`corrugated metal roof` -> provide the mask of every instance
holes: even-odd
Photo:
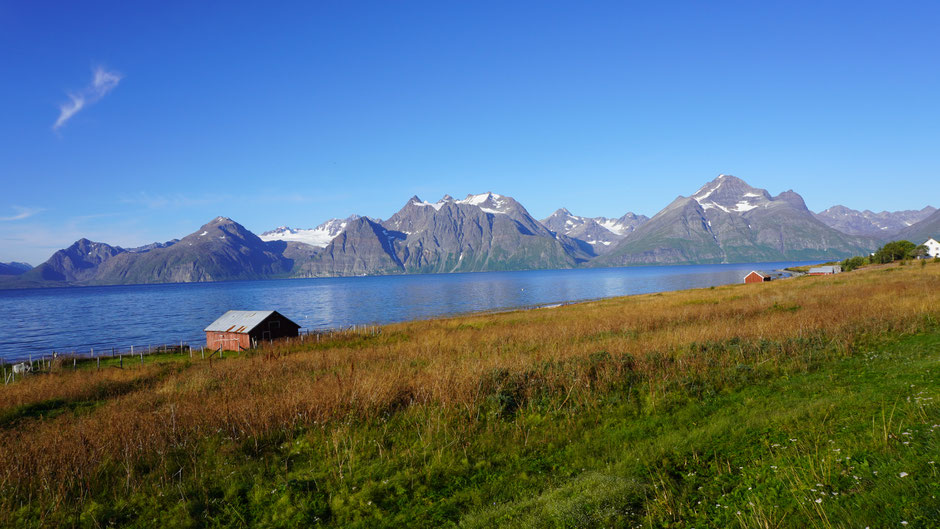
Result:
[[[841,266],[837,265],[834,266],[831,265],[827,266],[823,266],[810,268],[808,273],[812,274],[813,273],[826,273],[828,274],[841,272]]]
[[[221,332],[232,332],[247,333],[276,311],[250,311],[230,310],[224,314],[204,329],[204,331]]]

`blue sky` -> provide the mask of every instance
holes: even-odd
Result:
[[[619,216],[629,211],[652,215],[678,195],[688,195],[720,172],[734,174],[775,194],[793,187],[815,212],[837,203],[858,209],[891,210],[939,206],[940,126],[940,3],[796,2],[284,2],[0,2],[0,177],[0,261],[23,260],[36,264],[81,236],[125,247],[184,236],[219,214],[231,217],[257,233],[277,226],[312,227],[327,219],[357,213],[387,219],[414,194],[429,200],[490,190],[515,197],[540,219],[563,205],[578,215]]]

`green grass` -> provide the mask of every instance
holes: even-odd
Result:
[[[372,421],[307,428],[260,439],[237,439],[223,432],[141,463],[135,471],[153,485],[125,493],[106,470],[83,509],[55,525],[167,527],[291,527],[317,525],[344,527],[838,527],[933,526],[940,517],[940,476],[935,462],[940,458],[940,332],[930,321],[922,334],[861,339],[850,354],[829,347],[824,340],[808,341],[798,367],[741,364],[729,371],[708,373],[664,385],[625,375],[620,385],[577,406],[559,405],[556,399],[520,395],[512,376],[493,372],[490,397],[479,408],[447,411],[435,406],[413,406]],[[17,526],[40,525],[41,510],[27,503],[9,519]],[[619,360],[600,352],[589,360],[600,370]],[[701,345],[700,349],[740,346],[733,342]]]

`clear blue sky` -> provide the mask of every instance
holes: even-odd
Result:
[[[539,219],[564,205],[578,215],[619,216],[628,211],[652,215],[678,195],[687,195],[723,171],[776,193],[793,187],[815,212],[837,203],[859,209],[890,210],[940,206],[940,3],[798,2],[296,2],[29,2],[0,0],[0,261],[25,260],[35,264],[82,236],[126,247],[186,235],[217,215],[230,216],[257,233],[281,225],[310,228],[329,218],[358,213],[387,219],[414,194],[429,200],[490,190],[517,198]]]

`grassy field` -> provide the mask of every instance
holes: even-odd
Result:
[[[940,263],[882,266],[837,275],[619,298],[550,309],[413,322],[383,327],[378,335],[342,334],[320,342],[281,344],[212,363],[180,357],[117,368],[53,371],[0,389],[0,523],[8,526],[287,527],[318,525],[344,527],[936,527],[940,518],[940,441]]]

